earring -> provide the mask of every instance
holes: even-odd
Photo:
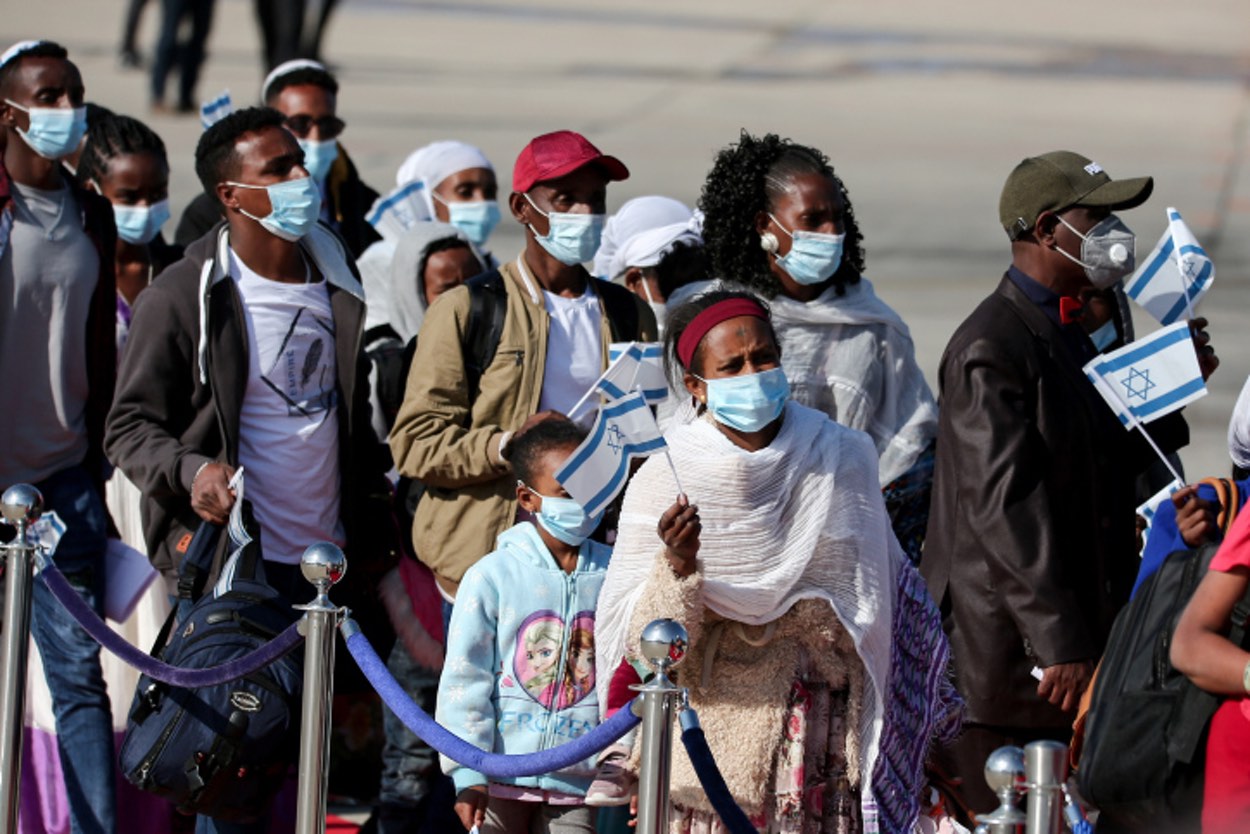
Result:
[[[761,249],[768,253],[775,253],[779,247],[779,243],[777,237],[770,232],[766,232],[760,235],[760,245]]]

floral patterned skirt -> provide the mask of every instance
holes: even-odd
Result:
[[[848,695],[847,689],[832,690],[827,684],[796,679],[789,694],[782,739],[777,754],[768,810],[750,820],[762,834],[859,834],[862,830],[859,792],[848,779],[846,754]],[[726,834],[727,830],[716,814],[674,806],[671,830],[674,834]]]

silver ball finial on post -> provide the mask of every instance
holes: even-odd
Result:
[[[978,822],[986,827],[990,834],[1015,834],[1023,830],[1027,817],[1018,807],[1018,801],[1025,788],[1025,757],[1023,749],[1013,746],[1003,746],[992,752],[985,763],[984,774],[987,785],[999,796],[1000,806],[990,814],[978,816]]]
[[[36,488],[28,484],[15,484],[4,491],[3,495],[0,499],[0,514],[5,522],[13,526],[24,525],[28,526],[38,520],[42,513],[44,504],[42,495]]]
[[[643,657],[655,671],[659,679],[668,680],[669,671],[683,661],[688,649],[688,632],[681,624],[671,619],[654,620],[646,626],[640,636],[639,649]]]
[[[315,586],[317,593],[317,598],[311,605],[317,605],[323,602],[328,607],[332,607],[327,597],[329,590],[343,578],[347,569],[347,560],[342,550],[336,545],[330,542],[317,542],[306,548],[301,558],[301,572],[305,579]]]

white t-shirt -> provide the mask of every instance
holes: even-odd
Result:
[[[566,415],[602,374],[601,303],[588,282],[585,293],[575,298],[565,297],[543,290],[545,308],[551,318],[539,411],[553,410]],[[579,422],[593,422],[594,409],[582,409]]]
[[[306,546],[318,541],[346,542],[340,515],[336,361],[333,317],[326,283],[290,284],[265,279],[250,269],[231,251],[231,272],[242,299],[248,334],[248,378],[240,416],[239,463],[245,467],[246,493],[261,529],[263,557],[278,562],[297,565]]]

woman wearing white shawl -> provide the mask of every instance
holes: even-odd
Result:
[[[705,183],[699,206],[704,211],[704,241],[715,275],[769,297],[794,398],[844,425],[870,434],[879,455],[879,478],[895,533],[913,563],[918,563],[927,523],[938,406],[917,363],[909,331],[896,312],[878,298],[866,278],[861,236],[847,190],[821,151],[770,135],[756,138],[743,131],[739,143],[721,151]]]
[[[732,795],[759,827],[770,832],[910,831],[919,811],[924,759],[934,734],[950,735],[958,724],[958,699],[946,680],[947,646],[937,610],[891,534],[877,483],[876,458],[870,439],[794,402],[786,402],[785,378],[766,309],[748,293],[708,293],[673,312],[666,355],[684,371],[683,385],[708,411],[666,436],[673,464],[689,489],[688,501],[672,502],[678,488],[666,461],[653,457],[633,477],[625,496],[614,554],[599,601],[596,629],[598,687],[605,707],[637,653],[637,635],[650,619],[670,616],[686,625],[692,639],[680,673]],[[683,750],[674,754],[672,795],[677,833],[721,831]]]

